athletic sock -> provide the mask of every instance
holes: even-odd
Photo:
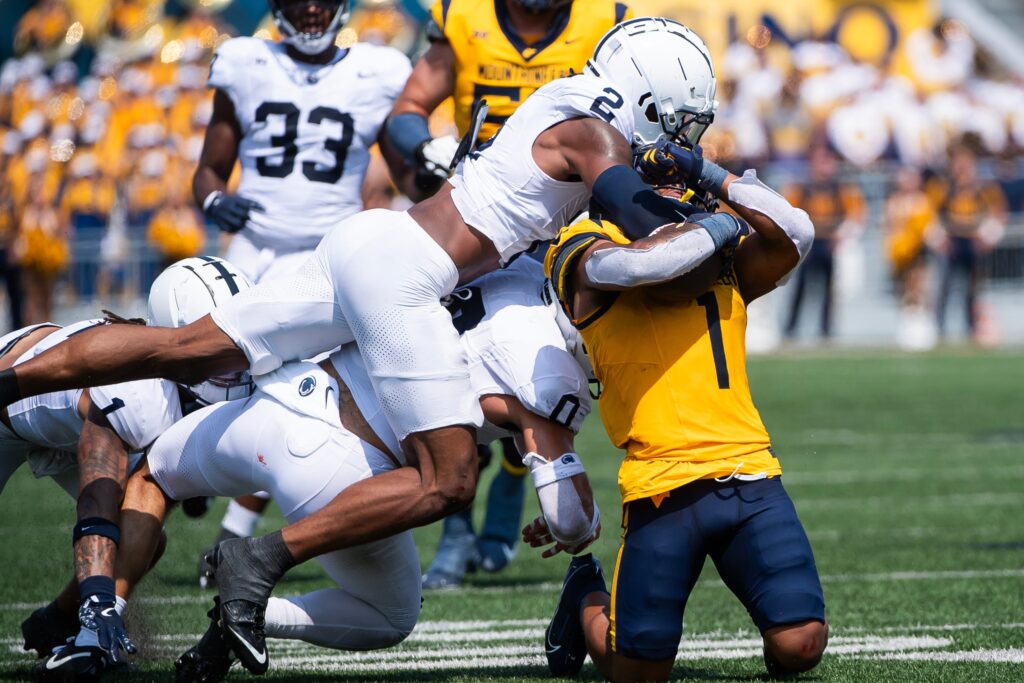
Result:
[[[21,393],[15,373],[13,368],[9,368],[0,372],[0,408],[5,408],[17,401],[23,399]]]
[[[219,546],[219,566],[225,566],[234,575],[245,578],[241,581],[230,581],[230,588],[218,577],[218,585],[222,602],[241,599],[262,604],[266,603],[275,585],[286,572],[297,563],[284,542],[281,531],[277,531],[262,537],[238,539],[225,542]]]
[[[245,537],[252,536],[261,518],[261,513],[249,510],[232,499],[229,504],[221,524],[222,529],[229,532],[237,537]]]

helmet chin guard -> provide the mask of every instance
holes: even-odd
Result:
[[[310,56],[320,54],[333,45],[342,27],[347,21],[350,15],[349,6],[349,0],[339,0],[333,16],[327,27],[321,32],[303,32],[298,30],[285,15],[284,4],[281,0],[267,0],[275,24],[282,36],[282,41],[293,47],[300,52]],[[312,0],[324,4],[336,4],[323,0]]]
[[[185,259],[172,264],[157,277],[151,288],[148,301],[148,325],[177,328],[187,325],[201,318],[236,294],[252,288],[253,284],[230,263],[217,257],[202,256]],[[195,385],[185,387],[199,402],[206,405],[220,401],[247,397],[253,392],[254,384],[249,372],[243,371],[215,377]]]
[[[634,109],[635,127],[632,144],[638,146],[669,140],[695,145],[713,120],[717,104],[715,100],[716,80],[710,52],[699,36],[681,23],[658,17],[641,17],[618,24],[602,38],[585,68],[587,72],[612,82]]]

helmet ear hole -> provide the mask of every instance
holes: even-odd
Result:
[[[649,122],[653,123],[657,123],[659,122],[657,110],[655,103],[651,101],[648,105],[645,110],[645,117]]]

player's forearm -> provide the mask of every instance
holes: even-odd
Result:
[[[619,290],[659,284],[673,280],[694,269],[740,232],[741,224],[736,218],[728,214],[722,213],[705,216],[695,221],[696,227],[678,232],[667,239],[662,239],[660,234],[622,247],[611,247],[593,252],[585,262],[584,271],[589,285],[596,289],[609,290]]]
[[[197,168],[193,178],[192,185],[193,197],[198,207],[203,208],[203,203],[210,194],[218,191],[223,192],[227,192],[227,186],[226,179],[221,177],[212,167],[201,165]]]

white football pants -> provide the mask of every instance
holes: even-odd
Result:
[[[290,409],[258,390],[248,399],[215,404],[185,417],[160,437],[149,452],[149,467],[156,481],[169,497],[180,500],[198,496],[234,497],[262,490],[269,492],[291,523],[322,508],[344,489],[357,482],[396,467],[387,456],[349,432]],[[418,618],[421,600],[420,565],[411,532],[405,532],[383,540],[322,555],[315,559],[338,586],[291,598],[271,598],[266,613],[266,630],[269,637],[297,639],[326,647],[349,650],[366,650],[394,646],[411,632]]]

